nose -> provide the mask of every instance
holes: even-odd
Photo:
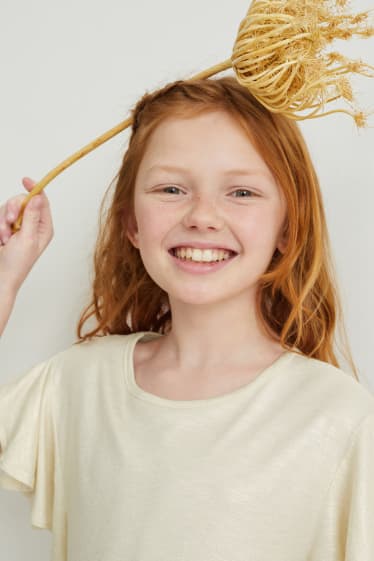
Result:
[[[216,202],[212,196],[213,195],[196,195],[188,206],[183,219],[183,223],[186,228],[195,228],[200,230],[209,229],[221,229],[224,223],[223,218],[217,210]]]

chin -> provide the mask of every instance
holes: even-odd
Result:
[[[166,287],[164,290],[168,293],[169,300],[172,306],[178,303],[189,305],[204,306],[216,305],[222,302],[233,300],[240,294],[234,293],[229,294],[225,293],[213,293],[209,286],[205,292],[198,289],[194,290],[190,286],[188,290],[180,291],[174,291],[171,289]]]

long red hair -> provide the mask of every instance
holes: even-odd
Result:
[[[171,330],[171,316],[167,293],[157,285],[145,270],[139,251],[132,244],[126,234],[134,216],[134,189],[137,172],[151,134],[164,119],[172,115],[187,118],[208,111],[223,110],[233,116],[246,133],[273,174],[285,195],[288,209],[286,224],[287,248],[283,255],[276,249],[267,270],[258,281],[257,306],[258,315],[270,337],[276,335],[282,347],[298,349],[302,354],[339,366],[334,349],[336,328],[339,320],[344,342],[343,353],[358,380],[358,375],[351,354],[344,324],[342,308],[332,258],[331,249],[319,182],[306,145],[297,123],[281,115],[269,112],[234,77],[226,76],[220,78],[196,80],[178,80],[142,97],[132,110],[133,123],[129,143],[119,171],[106,193],[100,208],[99,231],[94,254],[94,275],[90,302],[83,311],[77,327],[78,344],[91,337],[112,334],[127,334],[139,331],[152,331],[165,334]],[[82,327],[89,318],[96,318],[95,326],[83,336]],[[106,200],[114,183],[115,189],[109,205],[105,208]]]

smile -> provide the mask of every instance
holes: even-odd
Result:
[[[172,259],[174,264],[183,271],[194,274],[204,274],[217,271],[225,267],[235,259],[239,255],[233,252],[219,251],[216,253],[225,253],[228,255],[223,258],[215,260],[210,260],[202,261],[200,256],[198,254],[199,260],[195,260],[191,257],[177,257],[175,249],[170,249],[168,252]]]
[[[215,262],[229,259],[237,253],[228,250],[212,249],[204,249],[184,247],[180,247],[176,248],[173,248],[169,251],[176,257],[180,259],[203,263],[210,262]]]

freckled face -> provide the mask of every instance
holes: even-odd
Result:
[[[284,197],[269,169],[244,132],[232,117],[223,111],[215,111],[187,119],[169,118],[162,122],[152,134],[137,174],[134,199],[136,223],[128,233],[128,237],[139,250],[146,270],[153,280],[173,298],[192,304],[204,304],[254,293],[258,279],[266,270],[277,247],[284,252],[283,226],[286,215],[286,205]],[[206,274],[197,275],[181,270],[168,252],[169,248],[188,241],[212,242],[218,247],[226,246],[237,252],[237,256],[220,269]]]

